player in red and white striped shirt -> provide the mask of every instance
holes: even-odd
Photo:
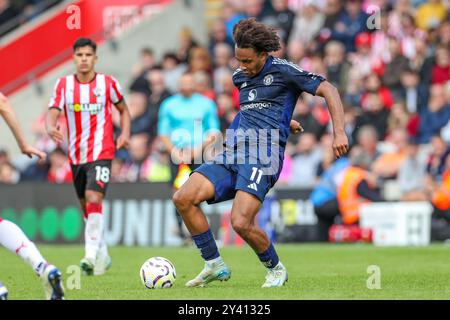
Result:
[[[80,38],[73,44],[74,60],[76,67],[76,74],[63,77],[58,79],[50,102],[46,125],[49,136],[57,143],[61,143],[63,137],[57,125],[57,120],[61,112],[64,112],[67,123],[68,131],[69,159],[71,164],[75,188],[83,211],[86,223],[85,230],[85,256],[81,261],[80,265],[85,274],[92,275],[100,275],[106,271],[111,262],[103,236],[103,228],[102,203],[110,179],[111,161],[114,157],[116,149],[127,148],[129,143],[131,122],[130,115],[118,82],[112,76],[98,73],[94,69],[97,59],[95,42],[86,38]],[[114,142],[112,115],[112,104],[117,108],[121,116],[121,135]]]

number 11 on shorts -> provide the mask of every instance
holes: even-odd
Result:
[[[262,177],[263,171],[263,170],[256,168],[258,167],[253,167],[252,170],[252,174],[250,178],[251,181],[254,181],[258,184],[260,183]],[[256,182],[255,180],[257,173],[258,175]]]

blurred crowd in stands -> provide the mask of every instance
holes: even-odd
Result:
[[[132,131],[131,146],[128,152],[119,151],[113,163],[112,178],[115,182],[146,182],[170,180],[169,157],[157,134],[158,113],[161,103],[171,95],[177,94],[179,79],[188,70],[192,75],[196,92],[214,101],[221,129],[225,130],[239,110],[238,91],[233,85],[232,74],[237,65],[231,31],[235,23],[244,17],[255,17],[260,21],[276,27],[282,40],[282,49],[272,55],[290,60],[306,70],[323,75],[339,89],[345,109],[346,131],[354,150],[349,163],[364,169],[370,190],[379,190],[380,199],[431,200],[450,169],[450,1],[438,0],[314,0],[224,0],[221,15],[210,27],[210,38],[207,46],[201,46],[188,28],[180,30],[177,50],[165,54],[161,60],[156,59],[152,48],[143,48],[139,54],[139,61],[130,69],[130,80],[126,97],[132,116]],[[324,99],[305,94],[297,103],[293,118],[301,123],[306,132],[290,137],[282,173],[276,186],[314,188],[334,163],[330,118]],[[69,182],[71,178],[64,147],[56,148],[45,134],[42,115],[33,128],[37,145],[50,153],[48,164],[34,164],[20,172],[11,165],[6,150],[0,151],[0,182],[11,183],[27,180],[45,180],[56,183]],[[4,3],[9,1],[0,0],[0,13]],[[116,125],[119,118],[114,114]]]
[[[1,37],[30,21],[53,6],[63,1],[64,0],[0,0],[0,37]]]

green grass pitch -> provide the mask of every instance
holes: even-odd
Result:
[[[232,278],[227,282],[214,282],[203,288],[187,288],[183,285],[201,270],[203,262],[196,248],[142,248],[114,247],[109,249],[113,260],[113,266],[106,275],[98,277],[81,277],[81,289],[66,290],[66,299],[162,299],[169,300],[192,299],[196,300],[217,299],[236,299],[240,300],[269,299],[450,299],[450,247],[443,245],[435,245],[419,248],[382,248],[366,245],[297,244],[295,245],[276,245],[278,252],[289,273],[289,281],[284,287],[275,289],[261,289],[265,274],[265,270],[249,247],[236,248],[228,247],[221,249],[221,254],[232,270]],[[0,280],[8,287],[10,299],[42,299],[44,295],[40,281],[27,265],[18,257],[3,248],[0,248]],[[138,274],[140,267],[145,260],[153,256],[162,256],[171,260],[176,267],[177,278],[173,288],[160,290],[149,290],[142,285]],[[67,268],[71,265],[77,265],[84,252],[83,246],[39,245],[40,250],[47,259],[62,270],[66,288],[68,277]],[[380,276],[381,289],[367,289],[367,281],[370,276],[367,269],[371,264],[380,267]]]

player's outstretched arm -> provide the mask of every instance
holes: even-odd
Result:
[[[10,128],[15,138],[22,153],[26,155],[31,158],[34,155],[44,160],[46,159],[46,154],[43,152],[27,144],[24,137],[23,133],[18,122],[17,117],[6,96],[0,93],[0,114],[5,120],[7,124]]]
[[[333,150],[336,157],[340,157],[347,153],[349,148],[349,144],[348,139],[345,133],[344,126],[344,112],[342,102],[338,91],[332,84],[327,81],[322,81],[317,90],[315,94],[324,98],[325,98],[332,120],[334,137],[333,142]]]
[[[131,122],[131,118],[129,110],[127,105],[125,101],[123,100],[116,104],[115,105],[120,114],[120,117],[121,133],[117,140],[116,147],[117,149],[124,148],[128,148],[130,142]]]

